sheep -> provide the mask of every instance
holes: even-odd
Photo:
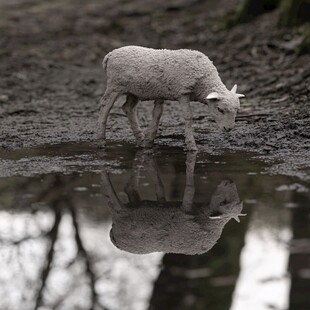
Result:
[[[166,201],[164,188],[154,158],[147,154],[142,154],[138,152],[133,162],[132,175],[124,190],[128,198],[128,202],[121,202],[115,191],[107,172],[102,173],[102,188],[112,215],[112,227],[110,231],[110,238],[113,244],[120,249],[135,254],[145,254],[153,252],[180,253],[189,255],[202,254],[210,250],[220,237],[224,226],[233,218],[239,221],[239,217],[246,214],[240,214],[243,206],[238,195],[236,186],[231,180],[222,180],[213,194],[209,203],[193,203],[195,189],[194,182],[194,169],[196,158],[196,152],[188,152],[186,163],[186,183],[182,201]],[[150,176],[154,177],[156,194],[156,200],[141,200],[138,189],[139,185],[139,169],[144,166],[148,168]]]
[[[128,117],[131,128],[139,146],[149,147],[153,144],[163,110],[163,100],[179,101],[185,121],[185,140],[187,149],[193,151],[197,150],[192,127],[193,122],[190,101],[200,102],[207,105],[210,113],[214,118],[219,127],[229,131],[234,127],[236,114],[240,107],[239,99],[245,96],[237,93],[237,84],[229,91],[221,81],[216,68],[206,55],[198,51],[186,49],[175,50],[146,48],[138,46],[126,46],[114,50],[107,54],[102,62],[107,78],[107,85],[106,90],[100,102],[99,122],[101,143],[105,144],[107,117],[114,103],[121,95],[127,95],[126,101],[123,106],[123,110]],[[136,108],[139,100],[154,100],[153,117],[147,129],[145,135],[141,130],[137,116]]]

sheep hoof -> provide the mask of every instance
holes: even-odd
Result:
[[[148,143],[146,139],[145,140],[144,136],[136,140],[137,142],[138,147],[146,148],[148,147]]]
[[[190,145],[186,147],[187,151],[196,152],[198,151],[198,149],[196,145]]]
[[[106,147],[106,141],[98,139],[99,140],[95,141],[95,145],[98,147],[96,148],[103,149]]]
[[[153,146],[153,141],[149,141],[145,140],[141,142],[140,145],[141,147],[146,148],[152,148]]]

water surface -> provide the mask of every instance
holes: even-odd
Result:
[[[244,153],[229,153],[217,156],[205,154],[184,153],[181,149],[161,148],[151,151],[141,151],[129,145],[111,145],[104,151],[87,144],[63,144],[58,145],[0,153],[0,309],[161,309],[299,309],[310,309],[310,211],[310,185],[288,177],[268,175],[265,171],[266,165]]]

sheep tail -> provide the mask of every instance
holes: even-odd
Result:
[[[104,58],[102,63],[104,71],[105,70],[106,72],[107,64],[109,57],[110,53],[108,53]]]

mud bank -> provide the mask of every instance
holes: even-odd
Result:
[[[213,60],[228,88],[238,83],[240,92],[247,95],[237,120],[237,127],[229,133],[220,132],[202,104],[193,104],[196,140],[200,151],[214,153],[230,150],[247,151],[262,154],[264,159],[274,163],[272,172],[299,176],[304,179],[309,179],[310,155],[310,117],[309,113],[310,56],[295,56],[294,47],[299,33],[275,28],[277,12],[263,16],[246,25],[241,25],[229,30],[222,29],[218,17],[226,10],[236,6],[239,1],[176,1],[173,5],[163,1],[111,1],[101,1],[93,0],[83,4],[72,1],[55,1],[51,4],[47,1],[1,2],[0,37],[0,69],[1,73],[0,88],[0,148],[13,149],[66,142],[95,142],[99,99],[104,90],[104,78],[100,64],[105,54],[112,49],[124,45],[132,44],[164,48],[189,48],[201,50]],[[179,105],[173,102],[166,102],[160,129],[156,144],[183,148],[183,121]],[[122,99],[113,108],[108,125],[108,138],[110,142],[134,143],[127,120],[121,109]],[[146,126],[151,115],[152,103],[141,103],[139,109],[142,126]]]

